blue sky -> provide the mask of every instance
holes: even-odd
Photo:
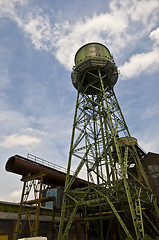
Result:
[[[108,47],[113,56],[120,72],[120,76],[114,88],[131,134],[138,139],[139,144],[146,152],[150,151],[159,153],[159,98],[158,94],[159,88],[159,0],[113,0],[109,1],[81,0],[56,1],[48,0],[0,0],[0,133],[0,150],[1,154],[0,165],[0,200],[19,201],[22,186],[19,176],[6,172],[4,168],[8,158],[14,154],[18,154],[26,157],[28,153],[38,156],[59,165],[66,167],[68,155],[76,97],[77,92],[73,87],[71,81],[71,71],[74,64],[74,55],[81,46],[89,42],[100,42]]]

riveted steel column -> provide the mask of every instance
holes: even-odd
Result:
[[[107,111],[109,119],[111,126],[113,138],[115,145],[117,153],[118,158],[120,165],[122,173],[122,178],[124,182],[125,189],[127,196],[130,210],[132,217],[133,222],[136,234],[137,239],[139,239],[140,235],[140,233],[138,231],[136,217],[134,209],[134,206],[132,198],[129,187],[126,177],[126,173],[123,164],[123,159],[122,159],[118,143],[115,131],[114,132],[114,127],[112,121],[111,114],[109,110],[109,106],[107,100],[106,94],[103,83],[102,78],[100,71],[99,69],[98,71],[99,75],[102,89],[105,102],[107,107]]]

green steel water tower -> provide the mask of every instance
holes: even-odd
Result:
[[[67,171],[61,215],[58,237],[58,240],[68,239],[76,216],[82,216],[85,220],[84,224],[85,232],[85,239],[89,239],[90,226],[94,228],[94,239],[112,239],[112,228],[115,228],[116,239],[141,239],[147,234],[151,235],[152,229],[155,237],[159,236],[158,223],[159,225],[159,211],[156,198],[152,192],[141,162],[142,155],[139,150],[137,140],[131,136],[125,121],[113,88],[117,81],[118,77],[118,71],[114,60],[107,47],[99,43],[90,43],[81,47],[77,52],[75,56],[75,65],[71,76],[73,84],[77,91],[77,96],[73,126],[69,155]],[[80,174],[89,182],[87,187],[72,189],[71,187],[76,178]],[[70,178],[70,169],[72,164],[77,165],[74,175]]]

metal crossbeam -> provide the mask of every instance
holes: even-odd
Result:
[[[151,210],[159,221],[159,212],[158,207],[152,192],[146,175],[142,165],[141,160],[127,126],[123,115],[113,89],[106,84],[104,79],[110,78],[112,73],[107,74],[97,67],[95,69],[84,72],[83,76],[79,84],[72,133],[64,193],[59,230],[58,240],[66,239],[69,234],[73,220],[78,213],[82,214],[86,207],[89,214],[94,214],[99,213],[99,218],[105,212],[114,214],[119,226],[119,230],[115,229],[122,234],[122,239],[128,237],[139,240],[145,236],[146,231],[142,214],[144,209],[147,209],[147,206],[151,206]],[[88,187],[80,189],[76,189],[72,190],[71,187],[76,178],[82,171],[85,172],[85,178],[88,182]],[[109,224],[104,237],[101,219],[98,224],[92,221],[90,224],[94,224],[94,228],[98,228],[99,239],[109,238],[111,224]],[[71,164],[75,157],[78,162],[77,167],[72,178],[69,177]],[[69,220],[64,229],[64,220],[67,214]],[[91,90],[94,94],[87,94]],[[153,221],[152,225],[157,228]],[[93,78],[92,82],[88,81]],[[87,228],[87,235],[89,230]]]

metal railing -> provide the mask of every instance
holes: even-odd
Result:
[[[48,161],[33,155],[29,153],[27,155],[27,159],[37,163],[43,165],[47,167],[49,167],[55,170],[57,170],[64,173],[67,173],[67,169],[63,167]],[[73,175],[74,173],[74,172],[70,170],[70,174]]]

